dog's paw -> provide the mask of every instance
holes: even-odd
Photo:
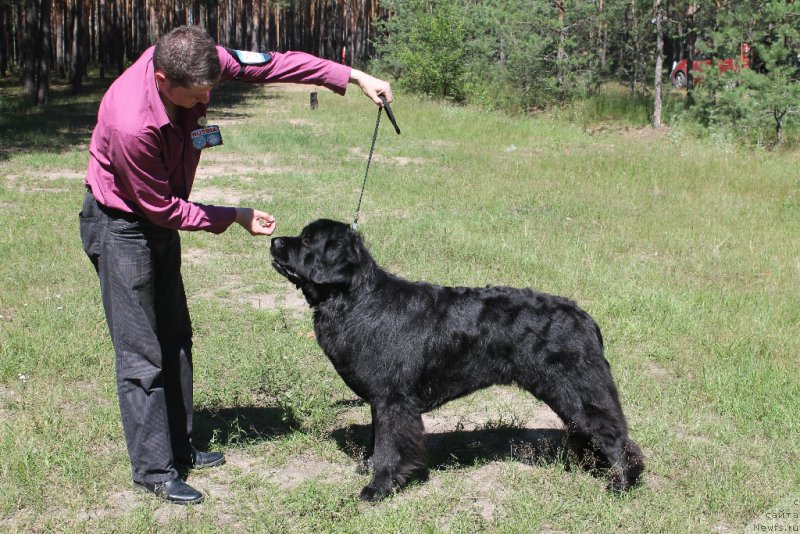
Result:
[[[359,500],[371,502],[377,502],[383,500],[390,492],[385,490],[376,489],[370,486],[365,486],[361,491],[359,495]]]
[[[631,489],[631,485],[627,481],[621,473],[613,472],[612,470],[611,474],[610,479],[606,486],[606,491],[612,494],[619,495]]]

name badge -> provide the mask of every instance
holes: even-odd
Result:
[[[197,150],[201,150],[205,148],[217,146],[223,144],[220,130],[217,125],[209,125],[209,126],[197,129],[191,132],[191,137],[193,145]]]

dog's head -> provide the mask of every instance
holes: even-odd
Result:
[[[321,219],[308,224],[297,237],[275,237],[271,241],[272,264],[276,270],[303,291],[307,299],[312,306],[334,292],[340,292],[350,288],[362,273],[364,267],[370,265],[372,261],[359,235],[344,223],[325,219]]]

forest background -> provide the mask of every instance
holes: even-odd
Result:
[[[664,122],[690,125],[695,131],[762,148],[795,146],[798,140],[797,116],[800,111],[800,6],[792,0],[763,1],[733,0],[383,0],[0,0],[0,77],[16,76],[27,99],[1,102],[0,106],[46,105],[52,80],[65,80],[77,94],[88,76],[115,77],[164,32],[182,23],[206,26],[213,38],[225,46],[254,50],[299,50],[385,74],[407,90],[516,113],[531,113],[600,98],[607,104],[609,91],[616,95],[612,109],[635,109],[636,119],[660,127]],[[711,67],[699,74],[691,69],[694,59],[701,56],[715,59],[730,58],[750,66],[722,73]],[[685,92],[669,91],[669,72],[681,59],[688,59],[688,88]],[[745,60],[740,53],[743,42],[750,46]]]

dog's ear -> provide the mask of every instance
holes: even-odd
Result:
[[[329,247],[314,267],[310,275],[310,279],[313,283],[323,285],[350,285],[362,263],[366,250],[360,236],[354,231],[348,228],[347,232],[335,240],[335,244]]]

